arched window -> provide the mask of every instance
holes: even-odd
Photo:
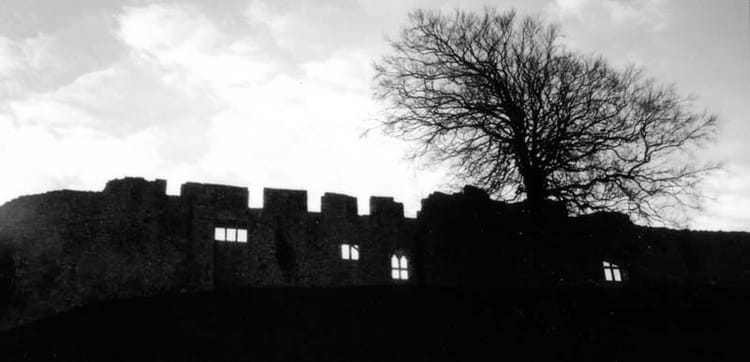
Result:
[[[607,261],[603,261],[603,264],[605,280],[609,282],[622,282],[622,277],[620,268],[618,265],[611,263]]]
[[[406,256],[402,255],[393,254],[391,257],[391,261],[392,279],[397,280],[408,280],[409,275],[408,272],[408,262]]]

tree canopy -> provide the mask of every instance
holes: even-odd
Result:
[[[375,63],[375,97],[387,103],[381,123],[386,133],[415,143],[414,156],[450,165],[458,178],[484,188],[503,200],[514,201],[524,199],[533,210],[541,208],[546,199],[561,201],[574,213],[598,211],[620,211],[650,221],[664,219],[665,209],[677,206],[697,206],[700,198],[698,187],[700,181],[715,165],[695,162],[690,155],[715,134],[716,116],[703,112],[695,112],[692,98],[680,96],[674,86],[659,84],[634,65],[618,69],[601,57],[572,51],[562,44],[559,27],[545,22],[538,17],[520,17],[513,11],[501,13],[492,8],[480,13],[457,11],[451,14],[424,10],[413,11],[399,38],[390,42],[391,52]]]

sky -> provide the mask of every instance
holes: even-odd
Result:
[[[373,130],[384,105],[373,99],[373,62],[389,51],[387,38],[395,38],[414,8],[480,10],[487,5],[502,10],[514,8],[522,14],[538,15],[561,26],[566,46],[588,54],[601,54],[617,67],[635,63],[661,82],[674,84],[684,94],[696,97],[696,106],[717,114],[721,120],[717,143],[702,150],[701,157],[722,161],[725,169],[707,178],[704,189],[707,199],[702,210],[692,211],[689,227],[696,229],[750,231],[750,5],[747,0],[546,0],[492,1],[276,0],[174,1],[120,0],[0,0],[0,168],[3,172],[0,203],[22,195],[61,189],[102,190],[107,180],[129,176],[167,179],[169,194],[179,194],[180,184],[189,181],[248,186],[251,207],[261,207],[263,187],[308,189],[309,209],[317,211],[324,191],[358,196],[360,214],[367,214],[369,195],[390,196],[405,204],[406,216],[414,216],[423,198],[435,191],[457,191],[447,168],[426,165],[404,158],[409,145]]]

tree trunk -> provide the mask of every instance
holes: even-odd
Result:
[[[532,223],[543,221],[544,216],[544,202],[546,198],[546,192],[545,181],[537,172],[531,171],[524,177],[524,185],[526,193],[526,199],[527,209]]]

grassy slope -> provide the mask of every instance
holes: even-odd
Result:
[[[378,361],[401,360],[421,361],[450,360],[464,361],[487,360],[590,360],[601,361],[682,360],[735,360],[734,352],[741,352],[750,333],[750,290],[692,290],[688,291],[572,289],[544,291],[488,289],[368,287],[336,289],[249,289],[241,291],[169,296],[111,302],[79,309],[5,333],[0,336],[0,360],[37,360],[238,361]]]

